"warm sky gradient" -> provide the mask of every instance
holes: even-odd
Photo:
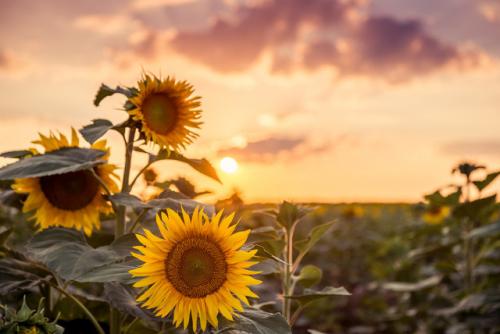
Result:
[[[495,169],[500,166],[500,2],[496,0],[247,0],[81,0],[1,0],[0,7],[0,151],[25,148],[38,131],[59,130],[67,133],[70,126],[80,127],[93,118],[106,117],[118,121],[126,117],[119,109],[123,99],[114,97],[98,108],[93,108],[92,99],[100,83],[133,85],[143,70],[189,80],[203,98],[204,124],[200,137],[186,154],[195,157],[207,157],[217,164],[223,156],[233,156],[241,168],[233,175],[221,173],[225,186],[220,186],[170,163],[157,166],[166,175],[187,175],[202,183],[200,188],[211,188],[221,198],[235,187],[241,189],[245,200],[391,201],[420,199],[423,194],[455,180],[448,174],[454,164],[467,157]],[[122,152],[118,136],[112,134],[110,141],[116,153]]]

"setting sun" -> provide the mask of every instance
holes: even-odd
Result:
[[[234,159],[230,157],[224,157],[220,162],[220,169],[226,173],[231,174],[236,172],[238,168],[238,164],[235,159]]]

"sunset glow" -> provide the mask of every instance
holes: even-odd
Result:
[[[220,162],[220,169],[226,173],[231,174],[235,173],[238,169],[238,164],[235,159],[234,159],[230,157],[224,157]]]

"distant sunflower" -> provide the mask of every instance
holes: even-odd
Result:
[[[138,121],[143,125],[141,129],[148,141],[152,141],[162,147],[176,151],[180,148],[184,148],[194,140],[198,135],[192,130],[199,128],[201,124],[199,120],[201,111],[199,108],[201,104],[199,96],[191,96],[194,92],[193,86],[185,81],[177,81],[171,77],[164,79],[144,75],[144,78],[138,82],[139,91],[136,95],[128,100],[134,107],[128,111],[134,120]]]
[[[424,213],[422,217],[423,221],[427,223],[428,224],[434,225],[442,223],[450,214],[451,210],[449,206],[443,206],[433,205],[429,207],[428,207]]]
[[[236,225],[230,225],[235,214],[228,216],[221,220],[222,210],[210,220],[203,212],[196,209],[191,218],[184,210],[181,217],[169,208],[166,213],[157,214],[156,222],[162,237],[158,237],[145,229],[145,235],[137,234],[138,239],[143,245],[134,247],[143,254],[131,253],[144,263],[140,267],[130,271],[131,275],[142,277],[134,287],[149,287],[137,300],[147,308],[154,309],[158,316],[165,317],[173,310],[173,321],[176,328],[183,324],[186,329],[191,318],[193,331],[197,331],[199,318],[200,327],[205,331],[208,321],[214,328],[218,326],[218,313],[229,320],[233,320],[234,310],[243,311],[240,300],[248,305],[248,297],[258,298],[248,287],[262,283],[250,275],[258,274],[258,272],[247,269],[257,263],[249,260],[256,254],[256,250],[249,251],[240,249],[247,240],[250,230],[234,233]]]
[[[45,229],[52,226],[58,226],[82,230],[89,236],[94,229],[100,229],[100,213],[109,213],[113,210],[103,197],[104,190],[89,169],[79,171],[36,178],[16,179],[12,187],[16,192],[29,194],[23,206],[23,212],[35,211],[33,217],[40,228]],[[32,142],[42,146],[46,153],[68,147],[79,147],[79,140],[76,132],[73,128],[71,142],[62,133],[58,137],[53,134],[46,136],[40,134],[40,139]],[[113,178],[117,178],[114,165],[106,163],[94,167],[94,170],[112,192],[118,192],[118,187]],[[102,159],[107,160],[109,156],[109,151],[106,147],[106,141],[102,140],[93,144],[92,148],[107,152]],[[31,149],[34,155],[42,154],[37,150]]]

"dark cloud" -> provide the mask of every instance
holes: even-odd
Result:
[[[311,44],[307,48],[304,59],[304,63],[308,68],[315,69],[322,66],[332,66],[342,75],[381,75],[390,80],[404,80],[416,75],[420,75],[428,73],[452,63],[459,67],[466,67],[479,61],[477,55],[471,52],[463,52],[453,46],[445,44],[434,37],[425,32],[421,23],[415,20],[403,21],[387,17],[372,17],[362,22],[345,37],[340,44],[333,41],[325,40]]]
[[[208,31],[190,32],[180,32],[173,41],[173,45],[177,50],[194,59],[204,63],[218,70],[225,71],[243,70],[256,61],[264,50],[273,49],[281,45],[294,42],[298,39],[300,30],[306,24],[313,26],[326,26],[339,24],[344,20],[345,12],[352,6],[333,0],[277,0],[265,2],[262,6],[252,7],[239,7],[236,14],[238,21],[234,22],[223,19],[217,19],[212,27]]]
[[[260,59],[266,53],[271,55],[273,71],[286,72],[298,67],[305,67],[312,70],[322,67],[332,68],[341,75],[364,75],[377,76],[391,80],[404,80],[414,76],[428,73],[451,64],[462,66],[478,63],[478,55],[473,52],[464,52],[456,46],[445,43],[426,31],[419,20],[400,20],[387,16],[362,16],[365,9],[355,1],[327,0],[273,0],[256,7],[239,7],[233,20],[219,18],[209,29],[190,32],[180,31],[172,42],[176,50],[192,59],[205,64],[219,71],[238,71],[246,69]]]
[[[478,155],[495,157],[500,158],[500,139],[490,139],[488,140],[466,141],[460,141],[449,143],[444,145],[442,149],[444,153],[454,155],[465,157],[473,157]]]
[[[250,142],[244,147],[234,147],[221,149],[216,153],[220,156],[230,156],[242,161],[263,162],[275,161],[277,159],[293,159],[299,157],[322,154],[329,151],[333,148],[333,141],[314,144],[304,137],[294,138],[279,136],[271,136],[263,139]],[[341,136],[334,140],[337,145],[343,142],[346,136]]]
[[[222,156],[227,155],[241,160],[252,161],[262,161],[271,159],[281,154],[292,152],[306,141],[302,138],[269,137],[261,140],[250,142],[243,148],[236,147],[218,150],[218,154]]]

